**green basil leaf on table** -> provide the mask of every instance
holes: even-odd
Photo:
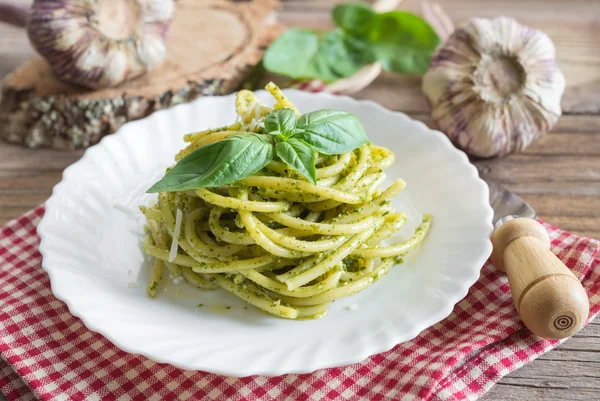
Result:
[[[328,62],[332,71],[339,76],[345,78],[353,75],[366,65],[376,61],[375,56],[369,41],[364,38],[354,35],[345,33],[342,29],[336,29],[326,34],[322,40],[322,46],[327,55]]]
[[[421,18],[411,13],[397,11],[393,11],[378,15],[374,21],[368,37],[373,46],[373,51],[377,59],[387,71],[409,74],[420,75],[424,74],[428,69],[433,52],[440,42],[439,38],[429,24]]]
[[[196,150],[182,159],[159,181],[150,188],[147,192],[164,192],[181,191],[201,188],[222,186],[246,177],[260,170],[270,162],[274,156],[273,145],[266,136],[255,134],[243,134],[209,144]]]
[[[352,150],[369,142],[363,126],[358,118],[353,114],[341,111],[325,109],[305,114],[298,121],[297,128],[304,131],[294,135],[294,138],[300,139],[312,146],[314,150],[327,155],[341,154]]]
[[[264,67],[269,71],[296,79],[300,79],[313,77],[317,77],[327,82],[334,81],[339,78],[329,67],[324,54],[320,50],[320,39],[318,35],[311,31],[303,29],[289,29],[279,36],[266,52],[263,61]]]
[[[332,12],[332,17],[335,24],[347,32],[356,35],[367,36],[371,28],[372,23],[377,16],[377,14],[368,4],[362,3],[352,3],[348,4],[337,5]]]
[[[265,128],[269,134],[274,135],[282,135],[284,138],[292,135],[297,123],[296,116],[295,112],[288,108],[282,108],[274,111],[268,114],[265,118],[264,122]]]
[[[367,42],[363,39],[347,35],[341,29],[334,30],[321,35],[305,29],[289,29],[280,36],[269,48],[265,54],[263,61],[265,68],[271,72],[297,79],[318,78],[325,82],[332,82],[352,75],[366,64],[373,62],[374,56]]]
[[[385,69],[392,72],[419,75],[424,74],[429,66],[432,55],[440,40],[430,25],[421,18],[408,12],[394,11],[378,14],[367,4],[361,2],[335,6],[332,12],[332,18],[339,28],[325,33],[318,33],[303,29],[291,29],[283,33],[268,49],[264,58],[264,66],[269,71],[296,79],[308,79],[317,78],[327,83],[352,76],[366,65],[379,61]]]
[[[276,148],[276,153],[281,159],[281,160],[304,176],[314,185],[316,185],[315,151],[304,141],[292,137],[286,141],[277,143]]]

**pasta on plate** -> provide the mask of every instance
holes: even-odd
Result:
[[[361,292],[383,276],[409,252],[424,240],[432,224],[432,216],[426,214],[410,239],[394,245],[384,246],[384,241],[400,230],[408,216],[391,208],[390,203],[407,185],[401,178],[381,191],[385,169],[394,163],[394,155],[388,149],[370,144],[361,133],[362,126],[355,116],[342,112],[325,110],[302,115],[278,87],[271,83],[266,88],[277,101],[272,108],[260,103],[252,91],[239,91],[236,98],[237,121],[228,126],[185,135],[184,140],[189,143],[176,157],[178,163],[149,191],[158,192],[158,202],[150,207],[140,207],[147,220],[143,250],[155,260],[147,292],[153,298],[166,270],[173,277],[182,277],[190,284],[204,290],[222,288],[265,312],[288,319],[308,319],[323,317],[332,301]]]

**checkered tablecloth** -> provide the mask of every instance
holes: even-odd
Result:
[[[65,304],[53,297],[48,277],[41,267],[41,256],[37,249],[39,241],[36,228],[44,212],[42,206],[0,228],[0,389],[9,400],[198,400],[405,400],[447,400],[476,399],[492,387],[500,378],[557,346],[560,342],[539,339],[524,328],[513,306],[506,277],[489,263],[483,267],[480,278],[448,318],[423,332],[415,339],[354,365],[317,371],[311,374],[272,377],[256,376],[238,379],[201,372],[185,371],[119,350],[104,337],[87,329],[78,318],[72,317]],[[576,236],[546,224],[552,240],[552,249],[581,279],[590,296],[592,317],[600,312],[600,262],[596,258],[600,245],[597,241]]]

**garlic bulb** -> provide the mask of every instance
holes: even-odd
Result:
[[[429,70],[424,76],[422,90],[431,102],[433,119],[441,130],[459,147],[474,156],[491,157],[524,150],[535,138],[545,133],[554,126],[561,114],[560,102],[565,86],[565,80],[555,61],[555,48],[549,37],[542,32],[520,24],[510,18],[500,17],[495,19],[472,19],[465,25],[457,29],[437,51],[432,60]]]
[[[35,0],[28,18],[28,33],[33,46],[49,63],[58,79],[90,88],[111,87],[138,76],[158,66],[166,54],[165,38],[174,10],[174,0]]]

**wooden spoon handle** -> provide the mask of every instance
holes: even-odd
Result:
[[[493,233],[492,240],[494,247],[491,259],[495,266],[507,274],[515,306],[525,325],[535,334],[543,338],[560,339],[571,336],[582,328],[589,314],[589,302],[587,294],[577,278],[549,249],[550,241],[547,233],[543,226],[532,219],[518,218],[506,222]]]

